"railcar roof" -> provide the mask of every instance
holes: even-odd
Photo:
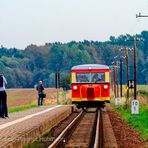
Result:
[[[73,65],[72,70],[76,70],[87,69],[109,69],[109,67],[105,65],[97,64],[83,64],[85,65],[80,65],[74,66]]]

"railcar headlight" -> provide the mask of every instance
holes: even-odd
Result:
[[[108,86],[106,85],[104,85],[104,89],[108,89]]]
[[[72,87],[74,88],[72,89],[77,90],[77,86],[76,85]]]

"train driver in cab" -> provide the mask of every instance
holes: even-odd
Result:
[[[100,73],[101,74],[95,73],[92,79],[92,82],[96,83],[99,82],[103,82],[104,80],[104,74]]]

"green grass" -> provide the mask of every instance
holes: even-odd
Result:
[[[137,85],[137,90],[147,90],[148,89],[148,85]]]
[[[144,95],[148,96],[148,90],[140,90],[136,93],[141,93],[139,94]]]
[[[31,105],[27,105],[13,108],[8,109],[8,112],[11,113],[22,111],[30,109],[37,107],[37,105],[33,104]]]
[[[124,120],[126,122],[131,126],[133,127],[139,132],[143,139],[148,140],[148,105],[146,104],[140,104],[139,110],[139,114],[137,115],[132,115],[131,112],[131,108],[129,107],[125,108],[125,106],[116,106],[113,104],[111,104],[111,106],[114,110],[118,112]]]

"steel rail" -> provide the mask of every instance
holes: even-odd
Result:
[[[96,131],[95,137],[94,144],[93,148],[98,148],[99,146],[99,135],[100,137],[99,133],[100,129],[99,130],[100,124],[100,110],[98,110],[97,118]]]
[[[81,111],[78,116],[74,119],[72,121],[61,133],[54,141],[51,145],[50,144],[48,148],[54,148],[60,143],[62,139],[66,134],[68,131],[75,123],[81,116],[83,112],[84,111]]]

